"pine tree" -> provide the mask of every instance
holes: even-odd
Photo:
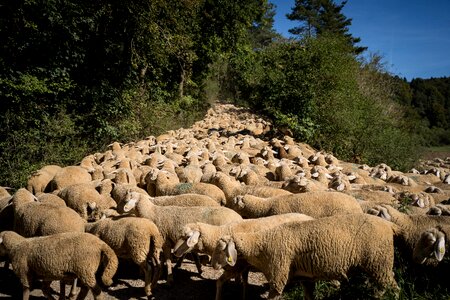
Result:
[[[353,47],[355,53],[358,54],[362,52],[368,48],[355,45],[362,39],[353,37],[348,31],[352,21],[353,20],[347,17],[341,12],[347,1],[344,1],[340,4],[336,4],[331,0],[296,0],[295,6],[290,14],[287,14],[288,19],[302,22],[302,25],[293,28],[288,31],[293,34],[306,37],[322,35],[323,34],[334,34],[343,36]]]

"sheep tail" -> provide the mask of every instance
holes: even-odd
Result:
[[[116,272],[118,267],[118,259],[115,253],[107,244],[103,244],[101,249],[102,257],[102,261],[104,268],[103,273],[101,277],[102,278],[102,282],[107,286],[109,286],[113,283],[112,279]]]

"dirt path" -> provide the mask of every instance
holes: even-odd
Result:
[[[203,273],[201,279],[197,274],[195,264],[186,259],[181,268],[174,271],[174,278],[175,282],[173,286],[169,287],[164,280],[160,280],[158,285],[154,292],[154,299],[164,300],[181,299],[187,300],[202,299],[214,299],[215,295],[215,280],[220,277],[222,271],[217,271],[208,266],[203,266]],[[143,283],[142,276],[139,275],[139,269],[131,263],[121,261],[120,265],[112,286],[104,290],[104,299],[146,299],[143,289]],[[0,267],[0,298],[20,299],[22,295],[22,289],[19,281],[11,269],[6,270]],[[249,276],[249,285],[247,295],[247,299],[262,299],[267,297],[268,286],[264,276],[260,273],[253,273],[251,272]],[[241,286],[233,281],[231,281],[223,286],[223,299],[240,299],[242,291]],[[45,299],[38,282],[31,293],[30,300]],[[59,284],[55,282],[51,285],[55,291],[59,292]],[[94,298],[90,292],[87,298],[90,300]]]

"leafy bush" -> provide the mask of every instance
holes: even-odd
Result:
[[[376,164],[384,161],[396,169],[407,170],[417,157],[421,143],[416,137],[405,120],[405,109],[399,104],[393,101],[392,87],[377,60],[364,63],[357,60],[345,40],[332,36],[322,35],[321,37],[273,44],[253,54],[249,54],[239,59],[231,59],[230,64],[234,73],[238,74],[231,78],[239,88],[239,93],[235,93],[241,100],[246,101],[254,108],[262,111],[273,118],[277,126],[288,126],[297,138],[316,147],[333,153],[342,159],[362,163]]]

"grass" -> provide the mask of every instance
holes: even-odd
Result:
[[[356,272],[349,276],[349,282],[341,281],[340,289],[329,282],[320,281],[316,282],[315,299],[326,300],[356,299],[407,300],[438,300],[450,299],[450,291],[448,281],[450,271],[449,267],[450,259],[446,257],[437,267],[426,267],[419,265],[411,264],[403,260],[399,252],[397,250],[394,271],[396,280],[400,288],[400,292],[396,295],[393,291],[386,291],[381,298],[375,298],[376,290],[371,283],[373,281],[363,274]],[[298,300],[303,299],[303,294],[301,284],[295,285],[290,284],[285,290],[283,294],[283,299],[292,300]]]
[[[445,159],[445,158],[450,156],[450,145],[445,145],[443,146],[429,147],[424,150],[422,158],[427,160],[437,158],[437,157]]]

